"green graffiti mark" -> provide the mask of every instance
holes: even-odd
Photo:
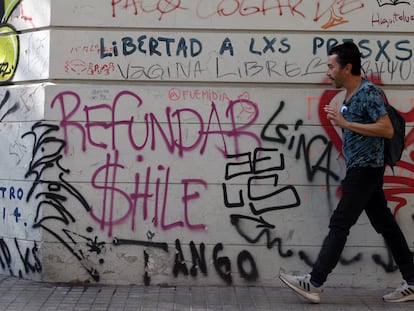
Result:
[[[0,84],[3,84],[11,80],[16,70],[19,56],[19,38],[17,33],[14,27],[7,22],[11,14],[20,2],[20,0],[0,0]]]

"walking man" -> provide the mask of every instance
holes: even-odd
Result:
[[[302,276],[296,276],[280,273],[280,278],[286,285],[305,298],[314,303],[319,303],[323,285],[338,262],[344,247],[351,228],[364,210],[371,224],[378,233],[382,235],[391,252],[404,280],[398,288],[393,292],[383,296],[383,300],[389,302],[401,302],[414,300],[414,268],[413,255],[409,248],[406,240],[387,205],[383,190],[384,158],[383,152],[384,146],[384,138],[391,138],[393,134],[393,128],[385,108],[381,90],[376,86],[361,76],[361,55],[357,46],[351,42],[346,42],[332,48],[328,54],[328,69],[327,74],[335,88],[344,88],[346,92],[343,104],[339,110],[329,106],[324,107],[329,120],[342,129],[343,151],[346,161],[346,175],[342,183],[342,196],[330,219],[329,232],[324,241],[317,259],[310,274]]]

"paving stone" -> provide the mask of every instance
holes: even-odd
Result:
[[[321,303],[317,305],[309,304],[286,287],[273,287],[251,286],[247,287],[203,286],[194,287],[186,286],[168,287],[123,286],[85,285],[79,286],[34,282],[6,276],[0,276],[0,311],[127,311],[237,311],[295,311],[300,310],[335,311],[370,311],[374,310],[401,311],[414,310],[414,301],[396,304],[384,303],[381,296],[391,289],[379,290],[368,290],[361,288],[338,288],[330,287],[326,288],[321,298]]]

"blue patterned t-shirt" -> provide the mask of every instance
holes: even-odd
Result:
[[[344,102],[341,108],[341,112],[347,121],[362,123],[364,124],[373,123],[381,116],[387,114],[384,104],[381,90],[376,85],[365,79],[363,79],[358,89],[351,97],[347,103]],[[343,151],[346,161],[346,165],[347,169],[358,167],[380,167],[384,165],[384,155],[383,151],[384,145],[384,139],[380,137],[374,137],[364,136],[348,129],[343,130]]]

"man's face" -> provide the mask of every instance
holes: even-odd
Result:
[[[337,88],[342,88],[345,77],[344,72],[345,74],[345,68],[341,68],[340,64],[337,61],[337,56],[338,55],[334,54],[328,56],[328,66],[327,75],[332,82],[333,86]]]

